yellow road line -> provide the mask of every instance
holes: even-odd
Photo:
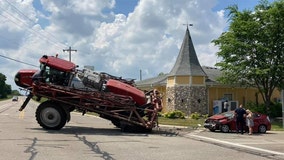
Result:
[[[21,111],[19,114],[19,119],[24,119],[25,113],[25,111]]]

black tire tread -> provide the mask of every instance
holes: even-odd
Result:
[[[64,127],[67,121],[67,116],[63,108],[58,104],[54,102],[50,101],[46,101],[42,103],[37,107],[35,116],[38,123],[42,128],[49,130],[59,130]],[[48,126],[41,120],[40,116],[43,109],[48,108],[46,107],[50,107],[53,108],[57,110],[61,117],[61,119],[60,123],[56,126],[52,127]]]

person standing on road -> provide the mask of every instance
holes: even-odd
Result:
[[[249,110],[247,108],[246,112],[247,114],[246,119],[246,123],[249,129],[249,135],[252,135],[253,131],[252,127],[254,126],[253,117],[253,113]]]
[[[239,130],[241,130],[241,134],[243,134],[245,122],[246,112],[244,108],[243,110],[243,106],[241,103],[240,106],[235,110],[236,124],[237,133],[239,133]]]
[[[229,103],[228,105],[228,101],[227,99],[224,103],[223,110],[223,112],[227,112],[228,111]]]

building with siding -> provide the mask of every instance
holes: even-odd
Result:
[[[240,104],[245,104],[248,102],[262,102],[262,99],[259,94],[257,88],[246,88],[238,86],[231,86],[218,83],[216,80],[221,74],[220,70],[214,67],[201,66],[194,48],[189,29],[187,28],[177,59],[172,69],[169,73],[161,75],[157,77],[147,79],[136,82],[137,87],[144,90],[158,89],[163,96],[163,100],[164,112],[175,110],[180,110],[189,115],[192,113],[197,112],[203,114],[208,114],[210,115],[222,112],[224,109],[223,103],[227,100],[229,103],[229,110],[233,110]],[[277,90],[272,96],[275,100],[280,98],[280,94]]]

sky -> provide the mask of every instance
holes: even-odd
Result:
[[[70,48],[78,51],[72,53],[71,59],[81,69],[85,66],[94,66],[95,70],[99,72],[105,72],[117,76],[139,80],[140,78],[144,79],[155,77],[160,73],[169,73],[173,66],[178,55],[180,47],[186,31],[187,24],[194,24],[189,28],[197,56],[201,65],[214,67],[215,63],[221,60],[215,55],[219,48],[210,42],[218,37],[227,30],[229,25],[227,13],[225,8],[231,5],[237,5],[240,11],[245,9],[252,10],[260,2],[257,0],[94,0],[74,0],[70,1],[66,0],[0,0],[0,73],[4,74],[7,79],[6,83],[11,85],[13,90],[18,89],[14,82],[14,76],[21,69],[38,69],[39,63],[39,59],[43,55],[47,55],[54,56],[58,54],[60,58],[69,60],[69,53],[62,50]],[[140,70],[143,76],[140,77]]]

